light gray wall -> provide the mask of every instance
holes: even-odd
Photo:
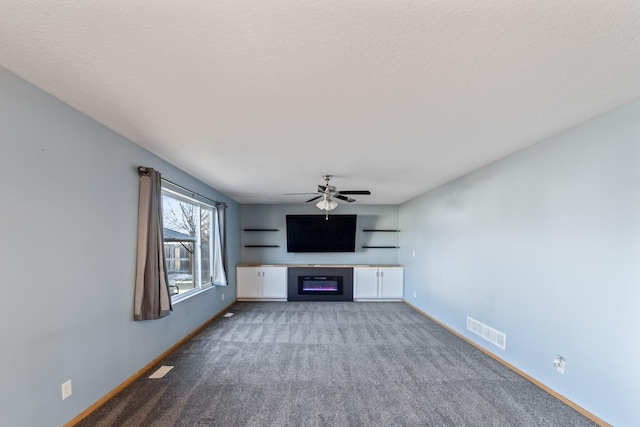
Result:
[[[406,266],[405,287],[406,300],[601,418],[618,426],[640,426],[640,315],[640,100],[630,104],[560,134],[404,204],[400,208],[400,262]],[[467,315],[507,334],[507,347],[504,351],[467,332],[465,322]],[[552,363],[556,353],[566,357],[566,375],[557,374]]]
[[[219,311],[235,297],[235,269],[231,269],[230,287],[215,288],[177,304],[169,317],[156,321],[134,322],[133,317],[138,186],[137,165],[155,167],[167,178],[202,194],[229,203],[229,257],[232,268],[239,261],[239,207],[237,203],[203,184],[0,67],[0,179],[3,189],[0,217],[0,286],[2,298],[0,338],[0,423],[4,426],[59,426],[76,416]],[[72,379],[73,395],[61,401],[61,382]]]
[[[362,229],[398,229],[399,207],[394,205],[380,205],[340,204],[333,212],[337,214],[357,214],[356,253],[287,253],[286,236],[286,214],[323,214],[314,204],[299,203],[288,205],[241,205],[241,228],[277,228],[278,232],[250,232],[242,231],[241,236],[242,247],[241,263],[289,264],[398,264],[398,249],[363,249],[362,245],[389,246],[398,246],[400,233],[380,233],[362,232]],[[244,248],[246,244],[279,245],[279,248]]]

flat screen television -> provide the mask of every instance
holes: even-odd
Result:
[[[287,252],[355,252],[356,230],[356,221],[357,215],[329,215],[328,218],[324,215],[286,215],[287,237]]]

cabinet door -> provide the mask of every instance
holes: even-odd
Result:
[[[262,298],[270,298],[287,299],[287,267],[262,267],[263,274],[262,277]]]
[[[262,278],[261,275],[262,273],[260,269],[255,267],[237,267],[237,298],[260,298],[260,283]]]
[[[378,298],[378,280],[377,276],[378,268],[356,267],[354,270],[354,298]]]
[[[403,298],[403,284],[404,268],[380,268],[380,298]]]

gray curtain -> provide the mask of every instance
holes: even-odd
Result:
[[[214,241],[215,248],[214,253],[214,285],[225,286],[227,285],[227,279],[228,275],[227,264],[226,231],[226,203],[217,202],[216,205],[216,215]]]
[[[169,315],[172,310],[164,252],[161,184],[161,174],[151,168],[139,167],[138,172],[140,179],[138,222],[137,260],[134,305],[134,321],[158,319]]]

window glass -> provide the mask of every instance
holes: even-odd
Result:
[[[200,266],[200,276],[202,283],[212,283],[212,256],[213,252],[212,245],[211,233],[213,229],[212,225],[213,213],[213,209],[202,208],[200,216],[200,228],[201,232],[200,247],[200,257],[201,261]]]

